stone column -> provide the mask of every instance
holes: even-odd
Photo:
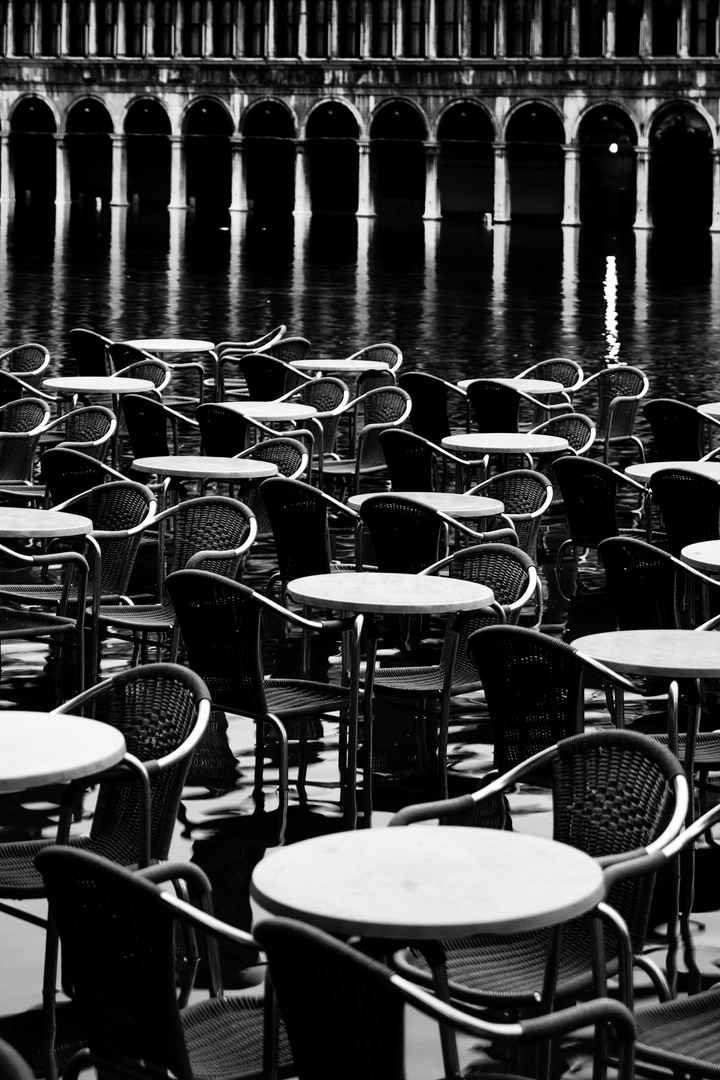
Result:
[[[89,7],[86,34],[87,32],[87,56],[93,56],[97,55],[97,4],[100,0],[91,0]]]
[[[183,50],[184,10],[184,6],[182,0],[178,0],[175,5],[175,24],[173,28],[173,36],[171,53],[172,57],[178,57],[182,56]]]
[[[213,10],[214,4],[206,0],[205,7],[201,48],[201,55],[204,57],[214,56],[213,14]]]
[[[6,9],[6,33],[7,37],[6,48],[6,55],[10,57],[14,56],[14,3],[8,3]]]
[[[12,173],[10,161],[9,131],[3,130],[0,134],[0,200],[6,204],[15,200],[14,179]]]
[[[712,232],[720,232],[720,149],[716,148],[712,152],[713,192],[712,216],[710,230]]]
[[[127,149],[126,138],[124,134],[113,134],[111,138],[112,144],[112,184],[111,205],[124,206],[128,204],[127,195],[128,186],[127,179]]]
[[[295,190],[294,215],[307,215],[312,213],[309,168],[309,160],[307,152],[307,144],[300,140],[296,140],[295,145],[296,150],[295,163]]]
[[[307,37],[308,28],[307,9],[307,0],[300,0],[298,26],[298,55],[301,59],[307,57],[308,52]]]
[[[605,34],[605,49],[604,54],[606,58],[613,58],[615,54],[616,30],[616,0],[607,0]]]
[[[570,58],[578,58],[580,54],[580,4],[581,0],[572,0],[570,12]]]
[[[181,136],[170,136],[171,152],[171,189],[169,209],[185,209],[187,205],[186,166],[184,152],[183,140]]]
[[[358,165],[359,169],[358,184],[358,207],[356,215],[363,218],[375,216],[374,195],[372,188],[370,162],[371,144],[369,140],[361,139],[358,143]]]
[[[564,211],[562,225],[573,226],[580,225],[579,200],[579,181],[580,147],[576,145],[567,145],[563,147],[564,153]]]
[[[496,56],[503,59],[507,53],[507,27],[505,5],[503,2],[499,2],[496,9]]]
[[[154,56],[155,6],[153,0],[150,0],[147,7],[146,24],[144,32],[144,54],[149,57]]]
[[[56,133],[55,137],[56,149],[56,185],[55,202],[57,206],[71,203],[71,181],[69,156],[64,136]]]
[[[471,40],[469,20],[470,18],[470,9],[468,0],[460,0],[461,4],[460,9],[460,17],[458,27],[458,53],[461,58],[469,57]]]
[[[648,146],[634,148],[636,153],[636,216],[634,225],[635,229],[652,229],[652,217],[649,199],[649,174],[651,150]]]
[[[534,58],[542,57],[543,2],[543,0],[533,0],[532,5],[532,19],[530,41],[530,56]]]
[[[232,163],[231,211],[248,212],[245,161],[243,139],[239,136],[232,136],[230,140],[231,146]]]
[[[266,49],[268,57],[271,58],[275,56],[275,0],[268,0],[266,16],[268,21],[267,26]]]
[[[437,29],[436,6],[436,0],[428,0],[428,15],[426,31],[425,54],[426,58],[435,58],[437,55]]]
[[[679,37],[678,52],[680,57],[687,58],[689,54],[690,18],[690,0],[681,0],[681,5],[679,25]]]
[[[507,156],[507,144],[495,142],[494,147],[494,197],[493,222],[499,224],[506,224],[510,222],[510,214],[511,210],[510,201],[509,178]]]
[[[127,35],[126,8],[128,0],[119,0],[117,11],[117,28],[116,35],[118,56],[123,56],[127,55]]]
[[[339,4],[340,0],[332,0],[330,11],[329,42],[329,55],[332,57],[337,57],[339,53]]]
[[[643,8],[640,26],[640,43],[639,52],[641,57],[652,56],[652,0],[643,0]]]
[[[428,220],[441,220],[441,210],[439,184],[439,163],[441,147],[437,142],[424,142],[426,171],[424,208],[423,219]]]
[[[391,30],[391,35],[392,39],[391,54],[394,57],[402,57],[404,54],[404,35],[403,12],[403,5],[402,0],[396,0],[393,6],[394,10],[393,23]]]

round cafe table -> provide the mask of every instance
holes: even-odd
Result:
[[[412,499],[434,509],[456,518],[478,519],[504,513],[504,502],[493,498],[444,492],[408,491],[394,491],[387,493],[406,499]],[[348,497],[347,505],[358,511],[366,499],[373,497],[375,493],[364,493]]]
[[[451,828],[411,827],[363,829],[317,837],[271,851],[252,871],[251,897],[264,911],[301,920],[333,934],[410,941],[462,938],[478,933],[514,933],[556,925],[591,910],[604,896],[603,874],[597,862],[576,848],[532,835],[462,827]]]
[[[81,515],[42,509],[2,506],[0,510],[0,538],[20,537],[45,539],[84,535],[88,534],[94,527],[92,520]]]
[[[133,466],[137,471],[185,479],[196,479],[219,480],[239,482],[244,480],[265,478],[277,475],[277,466],[272,463],[250,459],[244,459],[198,455],[160,455],[134,459]]]
[[[560,437],[525,433],[497,432],[484,433],[480,432],[471,432],[446,436],[442,441],[443,447],[454,452],[465,452],[499,454],[527,454],[534,455],[555,452],[566,449],[569,445],[567,439]]]
[[[95,720],[64,714],[51,714],[26,711],[0,711],[0,793],[9,793],[52,784],[61,784],[97,774],[121,761],[125,753],[125,743],[122,734],[113,727]]]
[[[215,346],[213,342],[201,339],[173,338],[145,338],[128,340],[123,343],[159,356],[168,355],[209,352],[213,350]]]
[[[720,576],[720,540],[711,540],[698,542],[685,546],[681,551],[681,559],[689,565],[712,577]]]
[[[565,388],[563,384],[557,381],[528,378],[512,378],[479,376],[475,379],[462,379],[456,385],[462,390],[466,390],[471,383],[481,378],[516,389],[532,396],[561,393]]]
[[[235,414],[263,421],[299,421],[314,417],[317,413],[317,409],[313,406],[286,401],[254,401],[250,400],[230,401],[225,400],[221,403],[224,409]]]
[[[155,389],[155,385],[150,379],[118,376],[76,376],[47,378],[43,382],[44,387],[69,394],[105,394],[113,396],[126,393],[141,393]]]
[[[684,471],[690,471],[720,482],[720,461],[700,461],[671,460],[667,461],[636,463],[625,468],[626,475],[642,483],[648,483],[656,471],[667,469],[680,469]]]
[[[321,358],[315,359],[306,359],[292,362],[292,366],[302,371],[329,372],[336,372],[340,374],[357,374],[367,371],[385,371],[390,369],[387,362],[347,358],[343,359]]]

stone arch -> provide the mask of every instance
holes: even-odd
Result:
[[[369,129],[371,145],[371,168],[376,207],[379,213],[390,210],[395,214],[401,207],[413,214],[423,214],[425,194],[425,151],[424,142],[428,136],[427,118],[415,104],[399,97],[383,102],[373,113]]]
[[[462,100],[447,104],[438,117],[436,125],[437,139],[440,145],[439,177],[440,203],[443,215],[458,213],[487,213],[493,210],[495,124],[485,106],[471,100]]]
[[[507,151],[511,217],[541,217],[561,220],[563,212],[564,184],[564,152],[565,128],[563,118],[554,107],[543,101],[526,101],[511,111],[504,126]]]
[[[358,141],[360,134],[360,126],[357,118],[345,102],[337,99],[326,99],[316,104],[308,116],[305,127],[310,199],[313,212],[324,211],[356,212],[358,205]]]
[[[254,102],[246,109],[241,119],[240,127],[243,137],[243,152],[247,195],[249,209],[263,215],[275,215],[279,213],[291,213],[294,208],[296,139],[297,127],[296,117],[282,100],[269,98]]]
[[[630,224],[634,221],[636,200],[636,158],[635,149],[638,139],[638,129],[628,111],[610,102],[594,104],[583,113],[577,126],[577,140],[580,145],[580,216],[582,221],[600,223],[608,222]]]
[[[37,95],[24,95],[14,104],[9,117],[9,152],[11,173],[13,180],[15,199],[19,201],[53,203],[56,190],[56,145],[57,119],[49,102]]]
[[[201,207],[229,208],[232,196],[232,156],[231,139],[235,130],[233,121],[226,104],[210,96],[203,96],[192,101],[185,110],[182,120],[186,169],[187,199],[189,205]]]
[[[159,99],[149,96],[140,96],[128,104],[124,120],[127,154],[127,199],[134,204],[151,204],[168,206],[170,199],[171,153],[171,121],[165,105]]]
[[[715,132],[708,118],[692,102],[676,101],[657,110],[648,124],[648,139],[651,150],[650,165],[650,208],[654,224],[660,226],[695,226],[708,228],[711,222],[713,199],[712,152]]]
[[[112,191],[112,150],[111,135],[114,129],[111,116],[104,103],[97,98],[88,96],[79,99],[72,103],[65,116],[65,142],[69,159],[71,200],[87,202],[100,200],[109,204]]]

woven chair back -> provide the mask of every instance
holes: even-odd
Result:
[[[448,415],[448,391],[444,380],[424,372],[414,371],[401,374],[398,379],[398,385],[410,395],[412,402],[412,411],[410,417],[410,424],[413,432],[438,445],[451,433]]]
[[[653,460],[662,461],[698,460],[703,452],[702,440],[706,421],[695,407],[684,402],[670,399],[657,399],[646,402],[643,409],[643,414],[650,426],[653,439]]]
[[[619,535],[616,507],[618,478],[614,470],[602,463],[584,458],[567,456],[557,459],[553,466],[553,473],[562,497],[570,535],[573,544],[582,547],[597,548],[600,542],[610,536]]]
[[[478,379],[472,381],[467,388],[467,395],[474,419],[476,432],[518,432],[519,412],[522,396],[513,388],[489,379]]]
[[[260,491],[273,537],[280,579],[284,582],[300,577],[331,572],[331,560],[328,515],[329,502],[320,490],[300,481],[275,478],[270,478],[262,483]]]
[[[380,572],[416,574],[438,560],[441,541],[444,535],[444,521],[434,510],[419,503],[390,493],[374,495],[363,502],[360,511],[363,526],[368,531],[376,563]]]
[[[656,471],[650,481],[653,502],[658,506],[665,532],[667,549],[678,558],[684,546],[706,540],[720,539],[720,485],[712,479],[687,470],[670,468]]]
[[[431,491],[435,489],[435,458],[431,445],[424,438],[400,428],[394,428],[381,431],[379,438],[384,458],[386,462],[392,489],[396,491]]]
[[[74,499],[70,511],[89,517],[93,523],[93,532],[114,534],[97,538],[101,549],[100,576],[100,594],[105,597],[125,595],[142,535],[140,530],[129,536],[128,531],[135,529],[147,519],[154,497],[148,488],[132,481],[111,481],[100,485]]]
[[[616,614],[618,629],[622,630],[690,628],[685,611],[687,577],[670,554],[653,545],[632,537],[613,537],[603,541],[598,549],[605,571],[606,587]]]
[[[195,418],[199,425],[203,452],[209,456],[233,457],[246,449],[249,424],[246,418],[223,407],[222,404],[207,403],[196,407]]]
[[[111,437],[116,427],[116,420],[112,411],[102,406],[89,406],[74,410],[67,414],[65,419],[63,440],[55,447],[74,449],[100,460],[104,458]]]
[[[42,482],[46,485],[52,505],[57,505],[75,497],[109,480],[117,478],[115,473],[96,458],[74,449],[61,447],[50,449],[44,452],[40,460],[40,473]]]
[[[40,344],[32,342],[17,346],[0,354],[0,364],[6,371],[18,375],[23,381],[31,386],[39,388],[43,375],[50,363],[50,354],[46,347]]]
[[[614,365],[601,372],[595,380],[598,394],[597,405],[597,426],[598,438],[621,438],[632,435],[640,399],[647,390],[647,379],[640,369],[625,365]],[[630,400],[619,402],[610,414],[610,403],[617,398],[629,398]]]
[[[83,328],[76,328],[68,331],[68,340],[75,362],[78,376],[85,377],[100,377],[112,374],[112,368],[107,348],[112,344],[111,340],[93,331]]]

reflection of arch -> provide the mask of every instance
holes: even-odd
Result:
[[[269,99],[252,104],[246,111],[241,121],[243,140],[247,196],[250,209],[265,214],[292,213],[294,202],[295,143],[296,129],[295,121],[289,108],[281,101]]]
[[[230,137],[234,134],[234,126],[226,106],[207,96],[194,102],[186,110],[183,120],[187,191],[188,201],[193,204],[215,205],[228,208],[231,202],[232,180],[232,166]]]
[[[634,148],[637,143],[637,134],[634,124],[626,112],[617,106],[608,103],[592,107],[583,115],[578,128],[578,139],[581,147],[580,164],[580,216],[582,221],[608,221],[632,223],[634,219],[636,196],[636,157]]]
[[[371,160],[376,207],[382,212],[384,202],[396,209],[400,199],[414,212],[422,213],[424,207],[425,187],[425,154],[423,142],[427,137],[427,124],[423,115],[414,105],[399,99],[384,102],[376,111],[369,126],[372,152]]]
[[[75,102],[67,114],[65,140],[69,156],[71,197],[109,201],[112,188],[112,149],[110,135],[113,130],[112,120],[104,104],[97,99],[88,97]]]
[[[494,160],[493,147],[495,131],[491,118],[483,107],[473,102],[459,102],[451,105],[443,113],[438,122],[437,137],[441,148],[439,174],[440,199],[443,214],[458,212],[478,213],[491,211],[493,207],[493,188]]]
[[[705,117],[690,104],[677,102],[659,110],[650,125],[649,142],[651,147],[650,198],[652,217],[655,224],[691,224],[709,227],[712,213],[712,132]]]
[[[128,107],[124,126],[127,149],[127,197],[129,201],[138,203],[168,205],[170,198],[171,149],[168,137],[171,133],[171,125],[167,111],[161,102],[149,97],[136,100]]]
[[[563,211],[564,172],[564,155],[563,151],[564,131],[562,120],[552,108],[540,102],[530,102],[517,108],[508,119],[506,129],[507,154],[512,217],[528,215],[561,218]]]
[[[358,204],[358,152],[359,124],[353,113],[339,100],[321,102],[309,115],[306,126],[307,149],[310,185],[311,204],[313,211],[324,210],[356,212]]]
[[[12,111],[10,118],[10,135],[9,139],[10,161],[16,199],[54,201],[56,181],[56,152],[54,135],[57,129],[55,117],[48,103],[37,96],[30,95],[21,99]]]

